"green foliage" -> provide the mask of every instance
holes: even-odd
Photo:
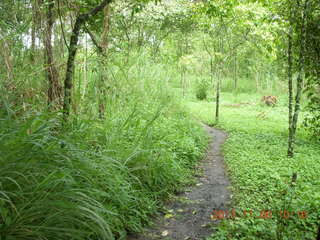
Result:
[[[235,6],[239,4],[239,1],[235,0],[229,1],[222,1],[218,0],[220,1],[207,1],[199,3],[195,8],[196,11],[200,13],[204,14],[208,17],[214,18],[215,17],[229,17],[233,12]]]
[[[228,102],[246,102],[251,101],[250,105],[244,105],[237,108],[222,107],[220,126],[228,131],[230,135],[224,149],[225,158],[232,184],[233,199],[232,208],[236,209],[237,217],[233,219],[225,219],[217,228],[217,232],[209,239],[277,239],[278,224],[280,211],[287,210],[290,214],[290,218],[284,220],[283,237],[280,239],[315,239],[318,221],[320,198],[319,186],[320,152],[318,144],[309,142],[304,131],[299,130],[297,138],[297,153],[295,157],[289,160],[286,156],[287,140],[286,107],[273,108],[267,112],[261,107],[253,103],[260,100],[257,95],[239,95],[238,101],[234,101],[230,94],[222,94],[223,104]],[[208,123],[213,123],[213,117],[212,103],[194,102],[187,105],[193,113]],[[262,210],[271,210],[273,215],[271,219],[258,218]],[[292,175],[295,171],[298,175],[297,182],[293,192],[290,187]],[[253,211],[253,217],[244,217],[243,210]],[[299,211],[306,211],[307,215],[305,219],[299,217]],[[261,112],[265,112],[265,118],[261,120]]]
[[[306,115],[303,122],[304,126],[306,129],[315,140],[320,141],[320,111],[318,108],[319,105],[317,105],[312,108],[310,107],[309,109],[311,110]]]
[[[197,99],[202,100],[208,99],[207,98],[207,94],[209,86],[208,82],[206,80],[202,80],[197,84],[196,89],[196,95]]]
[[[306,75],[308,76],[306,84],[304,91],[306,94],[307,100],[307,104],[306,109],[307,113],[304,120],[303,124],[305,128],[310,133],[311,137],[319,141],[320,139],[320,86],[319,80],[317,77],[315,72],[308,72]],[[309,62],[312,58],[310,56]],[[312,65],[314,63],[308,63]],[[309,71],[311,70],[313,68],[310,68]]]
[[[308,145],[304,133],[298,136],[298,155],[290,162],[282,155],[286,146],[286,101],[283,95],[278,108],[270,109],[257,105],[263,95],[282,92],[286,86],[281,80],[284,74],[283,61],[287,21],[287,2],[280,4],[283,15],[276,15],[271,1],[151,1],[147,0],[115,1],[110,6],[110,30],[108,34],[108,57],[102,61],[95,51],[88,35],[81,34],[72,92],[72,110],[68,123],[62,123],[60,111],[47,113],[47,82],[43,60],[43,27],[38,18],[45,15],[46,6],[37,6],[36,1],[1,1],[0,9],[4,13],[0,20],[1,36],[0,74],[7,79],[1,82],[0,127],[0,239],[125,239],[127,232],[139,232],[160,208],[163,200],[189,182],[198,159],[202,156],[207,140],[203,131],[181,105],[180,96],[213,100],[214,79],[220,78],[222,91],[235,92],[234,96],[222,94],[222,113],[220,126],[230,131],[231,135],[225,149],[227,162],[233,179],[236,206],[257,211],[271,206],[278,210],[284,202],[289,202],[292,210],[306,209],[310,214],[306,221],[294,219],[287,224],[285,235],[292,239],[294,233],[302,239],[313,239],[319,203],[319,148],[312,143]],[[57,66],[61,87],[65,69],[67,50],[63,44],[65,37],[68,43],[72,26],[69,20],[79,13],[86,13],[102,1],[97,0],[60,1],[61,10],[54,6],[54,22],[61,20],[63,24],[54,24],[52,37],[53,59]],[[278,226],[276,220],[238,219],[223,222],[214,239],[274,239]],[[308,47],[306,53],[307,73],[317,79],[313,74],[318,67],[317,50],[319,14],[314,10],[308,22],[308,32],[315,32],[306,40]],[[213,110],[212,103],[191,103],[192,109],[201,120],[212,123]],[[88,21],[88,26],[100,44],[104,14],[100,14]],[[305,126],[319,137],[318,110],[310,110]],[[294,194],[280,194],[289,191],[288,183],[293,172],[298,172],[298,181]],[[36,36],[34,49],[29,46],[32,30]],[[234,102],[239,103],[238,108],[231,107]],[[105,118],[98,118],[102,109]],[[314,88],[316,80],[307,85]],[[317,103],[309,97],[315,108]],[[299,35],[295,34],[294,38],[297,43]],[[253,92],[258,95],[244,95]],[[299,28],[298,20],[294,27]],[[311,6],[317,1],[310,1]]]
[[[127,232],[138,232],[149,222],[150,218],[161,206],[161,201],[179,189],[190,180],[198,160],[203,154],[207,142],[204,131],[183,111],[179,102],[171,99],[173,95],[165,84],[167,75],[165,66],[148,62],[150,55],[132,55],[127,66],[109,64],[111,72],[117,81],[108,81],[108,93],[105,97],[106,104],[106,119],[98,119],[98,108],[96,83],[101,78],[96,69],[99,65],[95,57],[87,61],[91,71],[84,72],[78,66],[75,80],[74,99],[76,106],[69,122],[62,124],[59,113],[51,113],[32,111],[22,112],[2,98],[1,106],[7,106],[6,110],[1,112],[0,125],[0,239],[7,239],[125,239]],[[82,79],[86,73],[87,83]],[[117,57],[126,57],[120,53]],[[143,68],[144,64],[150,67]]]

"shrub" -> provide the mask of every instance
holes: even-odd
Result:
[[[307,106],[308,113],[306,115],[304,119],[303,124],[304,128],[309,132],[312,137],[313,138],[319,141],[320,141],[320,96],[319,91],[314,90],[314,91],[309,90],[307,93],[308,93],[309,102]]]
[[[208,83],[204,80],[202,80],[196,87],[196,98],[199,100],[206,100],[207,98],[208,87]]]

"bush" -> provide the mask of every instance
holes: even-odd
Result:
[[[199,83],[198,84],[196,88],[196,97],[197,99],[203,101],[201,100],[206,100],[207,98],[208,87],[208,83],[204,80],[203,80]]]
[[[315,140],[320,141],[320,96],[318,92],[314,91],[315,92],[309,91],[308,98],[309,96],[309,102],[307,106],[308,113],[306,115],[304,119],[303,124],[304,127],[310,134]]]
[[[306,115],[303,122],[303,125],[305,128],[311,135],[315,140],[320,141],[320,110],[314,110],[306,114]]]

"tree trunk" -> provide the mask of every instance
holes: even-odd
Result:
[[[211,56],[210,57],[210,81],[212,85],[212,87],[214,87],[213,76],[214,78],[214,73],[213,60]]]
[[[291,9],[290,16],[290,26],[288,38],[288,99],[288,124],[289,128],[288,129],[289,133],[288,142],[288,148],[287,153],[288,157],[293,157],[293,136],[292,125],[292,121],[293,103],[292,105],[293,99],[293,89],[292,70],[293,65],[292,58],[292,36],[293,32],[292,19],[292,11]]]
[[[31,63],[35,63],[35,45],[36,35],[36,31],[35,22],[32,22],[31,35],[31,42],[30,57]]]
[[[298,69],[297,86],[297,90],[295,98],[295,102],[294,111],[290,128],[289,133],[288,158],[289,157],[293,157],[294,155],[294,148],[295,138],[297,126],[298,118],[300,110],[300,105],[302,90],[302,85],[304,76],[304,60],[305,38],[305,27],[307,8],[308,4],[308,0],[305,0],[301,20],[300,38],[299,47],[299,56]]]
[[[105,87],[106,89],[107,74],[106,61],[106,57],[101,54],[100,67],[101,71],[99,91],[99,100],[98,98],[99,104],[99,116],[101,119],[105,117],[105,110],[106,92]],[[106,53],[108,49],[108,40],[109,30],[110,4],[107,4],[104,9],[104,23],[102,36],[101,47],[103,54],[107,54]]]
[[[181,81],[182,95],[184,99],[185,96],[185,71],[186,71],[184,66],[182,66],[181,69]]]
[[[45,52],[47,77],[49,86],[48,89],[48,105],[53,105],[51,104],[59,103],[62,95],[62,89],[59,83],[59,74],[55,65],[54,62],[53,52],[52,47],[52,33],[54,22],[53,12],[54,4],[54,0],[50,0],[48,3],[47,7],[46,18],[46,29],[44,39]]]
[[[101,46],[103,51],[106,52],[108,48],[108,39],[110,24],[109,25],[110,17],[110,4],[107,4],[104,9],[104,23],[102,37]]]
[[[31,1],[32,13],[32,19],[31,36],[31,44],[30,55],[30,59],[31,63],[35,63],[35,48],[36,34],[37,16],[37,10],[36,1]]]
[[[220,79],[221,77],[220,70],[219,70],[217,82],[216,93],[216,101],[215,116],[215,123],[217,124],[219,121],[219,115],[220,99]]]
[[[218,78],[217,80],[216,97],[215,122],[217,125],[219,121],[219,117],[220,99],[220,95],[221,79],[223,71],[222,69],[224,64],[223,60],[221,59],[219,62]],[[223,39],[221,36],[219,42],[220,47],[220,51],[223,55],[224,53],[224,48]]]
[[[237,75],[237,52],[235,49],[234,56],[234,89],[236,92],[237,88],[237,80],[238,82]]]
[[[74,63],[77,50],[80,31],[84,23],[89,19],[105,8],[105,6],[111,2],[111,0],[103,0],[98,6],[94,8],[90,11],[84,14],[81,14],[77,16],[72,32],[69,45],[69,52],[66,71],[66,74],[64,82],[64,95],[63,112],[65,120],[70,113],[70,108],[72,99],[71,98],[71,92],[73,83]]]

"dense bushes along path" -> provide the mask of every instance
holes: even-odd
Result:
[[[178,196],[176,200],[168,205],[168,211],[164,216],[157,220],[156,227],[150,230],[147,230],[145,234],[137,236],[132,236],[128,238],[131,240],[170,239],[182,240],[183,239],[198,240],[210,235],[212,232],[211,225],[215,223],[210,217],[213,210],[226,210],[226,206],[230,199],[230,193],[228,189],[230,183],[225,173],[224,163],[224,159],[221,148],[227,137],[226,133],[220,130],[209,127],[205,125],[204,127],[208,133],[211,139],[207,155],[200,167],[203,169],[203,174],[199,179],[199,183]]]

